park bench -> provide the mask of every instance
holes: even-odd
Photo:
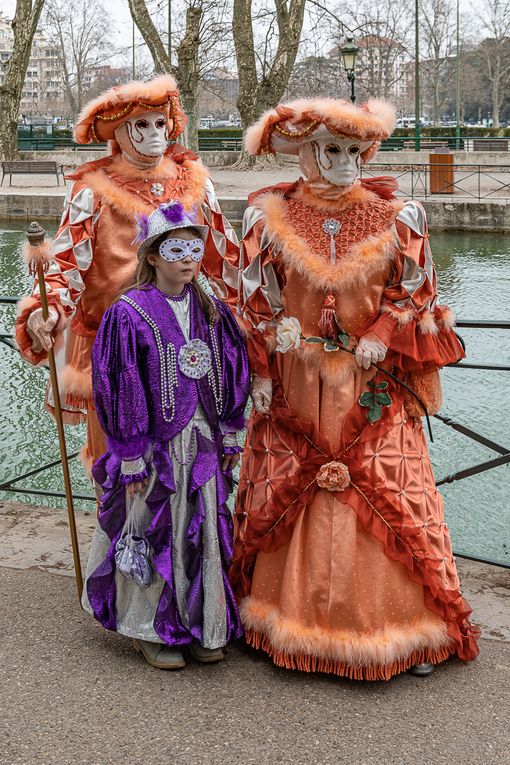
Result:
[[[39,175],[51,174],[56,176],[58,185],[59,185],[59,176],[64,177],[63,165],[58,166],[56,162],[52,161],[23,161],[18,160],[14,161],[2,161],[2,179],[0,186],[3,185],[4,178],[8,175],[10,176],[9,185],[12,185],[12,175],[18,174]]]
[[[448,141],[436,141],[432,140],[420,139],[420,150],[430,150],[438,148],[448,148]],[[414,149],[415,144],[415,139],[411,140],[406,140],[404,143],[404,149]]]

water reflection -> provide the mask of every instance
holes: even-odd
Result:
[[[440,299],[449,304],[460,318],[510,320],[510,309],[506,297],[510,292],[510,251],[505,235],[449,232],[431,234],[431,244],[437,269]],[[58,457],[58,448],[54,428],[48,416],[40,411],[46,374],[21,363],[13,352],[0,345],[0,413],[0,476],[3,480]],[[442,488],[445,497],[446,515],[456,550],[509,562],[510,558],[510,505],[506,483],[510,475],[508,465]],[[443,371],[444,401],[442,413],[501,443],[510,445],[510,424],[507,389],[510,381],[510,373],[454,369]],[[495,456],[492,452],[434,420],[435,443],[431,445],[432,462],[438,478]],[[18,295],[28,291],[30,283],[21,260],[20,245],[22,238],[21,226],[0,225],[0,295]],[[502,330],[464,330],[462,334],[466,342],[470,361],[509,364],[510,333]],[[62,490],[59,467],[29,481],[32,487]],[[78,464],[72,462],[73,484],[76,493],[90,494],[90,489]],[[83,442],[85,432],[82,428],[67,428],[68,449],[75,452]],[[14,317],[14,307],[0,308],[2,331],[10,331]],[[90,509],[91,505],[77,502],[78,507]],[[22,501],[37,501],[23,495]]]

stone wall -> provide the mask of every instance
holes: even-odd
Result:
[[[52,160],[67,167],[74,167],[88,161],[104,157],[104,151],[81,149],[82,150],[23,152],[20,155],[22,159]],[[499,166],[510,166],[510,152],[472,152],[460,151],[454,153],[454,164],[484,165]],[[402,165],[427,163],[430,154],[429,150],[418,152],[406,150],[405,151],[381,152],[377,155],[377,163]],[[204,163],[211,167],[225,167],[234,163],[239,156],[239,152],[221,151],[203,151],[200,155]]]
[[[459,201],[423,200],[429,223],[430,230],[461,230],[503,232],[510,232],[510,201]],[[28,221],[35,220],[56,222],[60,219],[64,195],[57,193],[51,196],[15,193],[17,194],[0,194],[0,219],[15,221]],[[246,199],[234,197],[220,198],[220,203],[225,214],[233,223],[240,223],[247,204]]]

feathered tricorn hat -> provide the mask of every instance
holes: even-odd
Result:
[[[147,82],[133,81],[113,87],[88,103],[81,112],[74,130],[75,139],[78,144],[100,143],[106,141],[114,142],[114,131],[127,119],[149,111],[158,111],[164,113],[167,117],[169,128],[169,140],[175,140],[184,130],[187,119],[179,100],[179,94],[175,80],[171,75],[165,74]]]
[[[376,154],[382,140],[388,139],[395,127],[396,115],[394,107],[386,101],[371,99],[359,106],[341,99],[316,98],[296,100],[277,107],[264,113],[260,119],[246,131],[245,144],[247,150],[250,154],[257,155],[265,153],[281,153],[298,155],[300,144],[330,136],[354,138],[359,141],[368,144],[361,153],[362,161],[367,162]]]

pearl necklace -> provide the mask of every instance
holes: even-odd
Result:
[[[160,375],[162,414],[165,421],[169,423],[173,420],[175,413],[175,388],[179,385],[177,373],[177,357],[175,346],[170,342],[165,349],[159,328],[150,316],[133,300],[126,295],[122,295],[120,299],[128,303],[147,323],[152,330],[155,339],[160,365]],[[212,317],[209,321],[209,330],[217,372],[216,376],[213,364],[207,375],[210,386],[212,390],[218,416],[221,416],[223,408],[222,373],[221,358],[213,320]]]

